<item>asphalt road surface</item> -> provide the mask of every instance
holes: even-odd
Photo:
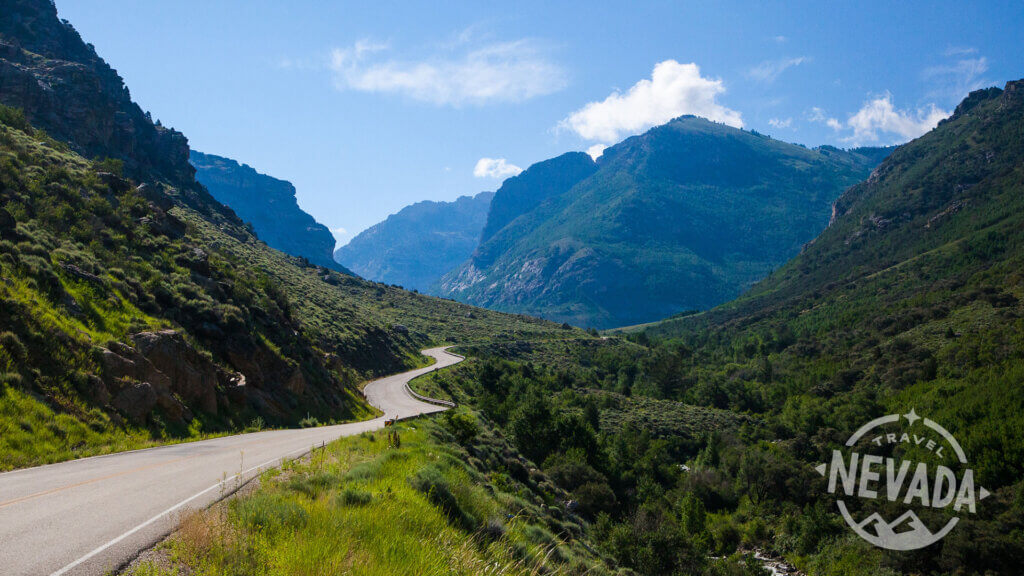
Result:
[[[442,347],[422,351],[438,361],[432,366],[383,378],[367,384],[364,391],[368,401],[386,415],[370,421],[306,429],[266,431],[94,457],[0,474],[0,575],[101,575],[120,567],[173,530],[183,512],[208,506],[267,468],[279,465],[283,459],[299,457],[316,447],[340,437],[382,428],[386,418],[405,418],[446,409],[414,398],[404,389],[407,382],[416,376],[460,362],[462,358],[446,352]]]

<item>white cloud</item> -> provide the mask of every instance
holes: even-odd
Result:
[[[473,171],[473,175],[478,178],[488,178],[503,179],[517,175],[522,172],[521,168],[513,164],[508,163],[505,158],[491,158],[483,157],[478,160]]]
[[[574,112],[559,123],[559,128],[571,130],[584,139],[608,144],[616,142],[626,135],[634,134],[682,115],[692,114],[737,127],[743,127],[741,114],[718,103],[716,98],[726,91],[721,80],[702,77],[698,66],[694,63],[682,64],[674,60],[665,60],[655,65],[651,78],[640,80],[625,93],[614,92],[602,101],[589,103]]]
[[[778,119],[780,118],[771,118],[768,122],[769,125],[775,128],[780,129],[784,129],[792,127],[792,118]]]
[[[824,110],[819,107],[813,107],[808,114],[808,119],[812,122],[824,124],[836,131],[842,130],[843,125],[836,118],[827,116]]]
[[[969,92],[982,88],[992,83],[983,76],[988,70],[988,61],[983,55],[975,58],[963,58],[948,64],[930,67],[924,70],[922,75],[926,81],[931,82],[934,87],[928,94],[929,98],[943,99],[949,102],[960,102]],[[962,51],[971,49],[961,49],[960,55],[969,54]]]
[[[518,102],[561,90],[567,85],[566,75],[560,66],[548,60],[537,43],[529,40],[485,44],[471,48],[460,43],[441,54],[418,60],[379,59],[380,54],[389,48],[385,45],[362,41],[349,48],[333,50],[329,67],[334,73],[336,86],[342,90],[400,94],[412,99],[437,105],[482,105],[499,102]]]
[[[603,144],[595,144],[587,148],[587,154],[591,156],[595,161],[603,154],[604,150],[608,148],[608,146]]]
[[[338,246],[347,243],[351,238],[351,236],[346,228],[342,227],[331,228],[330,230]]]
[[[787,37],[783,35],[777,35],[773,37],[773,39],[776,43],[782,44],[788,41]]]
[[[853,135],[843,139],[853,144],[906,142],[923,134],[936,126],[939,121],[949,116],[950,112],[939,109],[933,104],[914,111],[897,109],[894,105],[892,95],[888,92],[883,95],[867,101],[860,110],[847,120],[846,127],[853,129]],[[882,138],[886,134],[890,138]]]
[[[782,73],[788,69],[802,64],[811,60],[806,57],[795,57],[776,60],[765,61],[754,67],[748,71],[748,76],[758,81],[770,83],[777,79]]]
[[[954,56],[962,56],[974,54],[978,52],[977,48],[969,47],[955,46],[951,46],[945,50],[944,55],[949,57]]]

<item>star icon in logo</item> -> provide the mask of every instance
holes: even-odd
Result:
[[[917,420],[921,419],[921,417],[917,415],[915,409],[912,408],[910,412],[903,415],[903,417],[907,419],[909,423],[909,425],[913,425]]]

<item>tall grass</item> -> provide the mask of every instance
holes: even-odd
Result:
[[[184,573],[210,575],[452,575],[607,574],[600,560],[578,543],[556,537],[543,525],[552,519],[544,517],[542,506],[532,506],[529,513],[511,514],[513,498],[497,496],[486,484],[486,477],[452,458],[451,448],[439,440],[436,422],[418,422],[397,427],[402,440],[400,449],[388,444],[382,432],[336,441],[306,462],[294,463],[278,476],[266,475],[257,491],[182,520],[182,527],[162,548],[163,559],[132,568],[131,575]]]

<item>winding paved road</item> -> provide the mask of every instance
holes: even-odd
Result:
[[[364,390],[367,400],[386,414],[374,420],[318,428],[266,431],[94,457],[0,474],[0,574],[5,576],[26,575],[101,575],[124,564],[174,530],[181,512],[208,506],[263,470],[280,464],[283,459],[301,456],[314,447],[344,436],[382,428],[386,418],[405,418],[447,409],[416,400],[404,387],[414,377],[460,362],[462,358],[438,348],[422,351],[437,360],[432,366],[368,382]]]

